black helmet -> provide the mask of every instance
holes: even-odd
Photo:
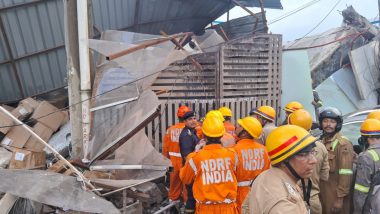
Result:
[[[337,124],[335,132],[339,132],[341,130],[343,121],[342,114],[337,108],[331,107],[326,107],[319,115],[319,127],[322,131],[322,120],[326,118],[328,118],[333,119],[337,121]]]

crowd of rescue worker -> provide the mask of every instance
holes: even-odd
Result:
[[[249,116],[237,120],[236,128],[232,121],[232,111],[226,107],[210,111],[198,122],[196,113],[184,105],[179,108],[177,114],[179,123],[168,128],[164,137],[163,154],[171,160],[173,169],[170,173],[170,180],[168,197],[172,201],[182,201],[185,205],[185,213],[241,213],[264,214],[270,213],[297,214],[326,214],[335,213],[346,214],[373,213],[380,214],[380,200],[376,194],[376,187],[380,187],[375,179],[380,167],[380,111],[371,112],[361,126],[359,144],[363,148],[361,153],[353,149],[353,144],[340,133],[343,122],[342,115],[338,109],[331,107],[324,108],[317,116],[318,123],[313,122],[311,114],[305,110],[301,103],[294,101],[285,105],[286,119],[279,127],[275,126],[276,112],[271,106],[261,106],[250,111]]]

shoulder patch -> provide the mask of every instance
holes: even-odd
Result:
[[[298,199],[296,191],[289,183],[285,182],[284,183],[285,187],[288,192],[288,196],[287,198],[290,202],[295,203],[297,203],[297,197]]]

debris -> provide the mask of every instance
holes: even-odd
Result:
[[[89,191],[83,190],[80,184],[75,177],[67,176],[53,172],[37,170],[9,170],[0,169],[0,192],[6,192],[19,197],[22,197],[45,204],[62,208],[60,209],[96,213],[105,213],[109,214],[120,213],[111,203]]]
[[[0,147],[0,168],[3,169],[7,168],[7,166],[8,166],[12,156],[12,152],[11,152],[4,148]]]
[[[9,212],[12,208],[16,201],[17,201],[18,197],[15,196],[11,194],[7,193],[1,198],[0,203],[0,214],[8,214]]]
[[[379,59],[379,41],[374,41],[368,44],[351,51],[349,55],[353,73],[354,73],[360,96],[360,99],[364,100],[368,98],[371,93],[375,93],[375,90],[380,87],[379,82],[379,76],[380,78],[379,69],[380,62]]]
[[[35,152],[17,148],[9,147],[12,152],[12,156],[9,165],[9,169],[44,169],[46,166],[46,156],[45,152]]]

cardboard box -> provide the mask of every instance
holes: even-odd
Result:
[[[22,121],[26,120],[33,112],[33,108],[27,105],[25,107],[23,104],[19,104],[18,107],[11,112],[12,114],[13,115],[18,119]]]
[[[9,164],[9,169],[30,169],[45,168],[46,164],[46,157],[45,152],[34,152],[26,150],[14,148],[12,148],[12,155],[11,160]]]
[[[24,105],[22,106],[27,106],[33,109],[34,111],[37,108],[40,103],[32,98],[30,97],[25,99],[21,101],[20,100],[20,104]]]
[[[15,108],[11,106],[5,105],[0,105],[7,110],[7,111],[12,112]]]
[[[18,148],[23,148],[23,147],[30,137],[31,136],[29,132],[28,132],[21,126],[14,126],[7,134],[2,141],[1,144],[6,146],[10,146]]]
[[[0,132],[4,134],[7,134],[10,129],[11,129],[14,124],[13,120],[8,116],[2,112],[0,112],[0,127],[3,127],[1,128],[0,128]],[[10,127],[7,127],[8,126]]]
[[[41,123],[37,123],[32,129],[33,131],[45,141],[48,141],[51,137],[53,133],[53,131],[52,130]],[[30,136],[29,138],[23,147],[25,149],[31,151],[38,152],[42,152],[44,149],[46,147],[33,136]]]
[[[69,111],[68,110],[66,111],[61,112],[65,115],[64,119],[61,124],[60,127],[64,125],[68,122],[69,122],[70,118],[69,120]]]
[[[50,128],[54,133],[61,125],[61,124],[65,117],[65,115],[55,107],[47,102],[43,100],[35,110],[31,118],[37,120],[37,121],[42,123],[46,126]]]
[[[23,149],[35,152],[41,152],[46,147],[41,143],[24,128],[21,126],[14,126],[8,133],[1,142],[2,145],[16,148]],[[41,123],[37,123],[33,128],[30,128],[45,141],[49,140],[53,133],[53,131],[52,130]]]

